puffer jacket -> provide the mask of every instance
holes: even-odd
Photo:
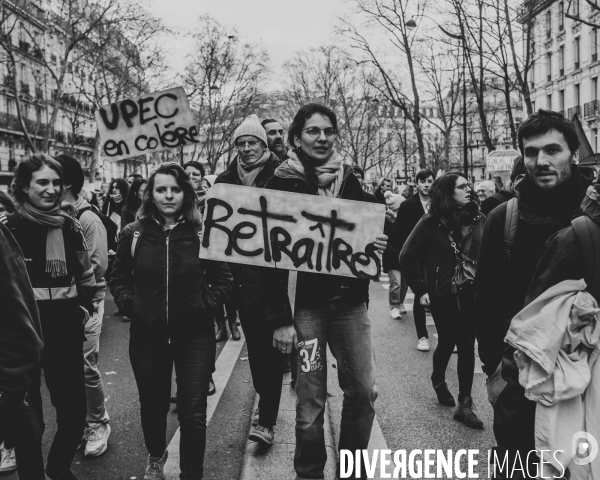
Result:
[[[131,246],[135,228],[135,223],[129,225],[123,230],[118,247],[112,276],[109,282],[110,289],[120,310],[131,319],[131,338],[158,343],[182,343],[212,331],[215,311],[229,298],[232,290],[232,278],[226,263],[199,259],[199,244],[194,227],[184,222],[177,223],[171,230],[165,230],[156,220],[144,219],[145,228],[139,244],[135,263],[131,255]]]

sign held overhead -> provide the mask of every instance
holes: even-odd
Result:
[[[115,161],[143,154],[156,152],[185,145],[199,142],[198,133],[185,91],[181,86],[164,91],[149,94],[100,107],[95,114],[101,138],[101,154],[111,160]]]
[[[377,279],[381,271],[381,264],[373,242],[376,236],[382,234],[385,220],[385,205],[225,184],[215,184],[207,193],[200,258],[283,269],[342,276]]]

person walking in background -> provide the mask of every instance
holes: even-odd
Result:
[[[508,201],[515,196],[515,188],[517,183],[523,178],[527,171],[524,165],[523,156],[518,156],[514,161],[509,181],[506,184],[499,192],[492,195],[483,201],[480,208],[484,215],[488,216],[494,208],[503,203]]]
[[[471,392],[474,375],[475,359],[475,326],[473,312],[474,274],[485,218],[479,211],[479,206],[471,186],[462,174],[448,173],[434,181],[431,187],[429,212],[418,223],[408,238],[401,252],[400,263],[408,284],[423,305],[431,307],[431,311],[438,335],[438,344],[433,356],[433,369],[431,380],[440,404],[454,407],[455,401],[446,384],[445,375],[448,364],[456,345],[458,352],[457,370],[459,383],[458,403],[454,412],[454,418],[471,428],[482,429],[483,424],[474,413]]]
[[[202,185],[202,181],[205,175],[205,170],[201,163],[197,161],[193,161],[184,162],[183,167],[186,172],[190,177],[195,191],[198,196],[204,195],[206,192]]]
[[[384,195],[386,191],[391,191],[393,183],[391,179],[387,177],[383,177],[379,182],[377,188],[374,193],[376,198],[379,203],[385,204],[385,200]]]
[[[61,203],[64,192],[63,170],[60,164],[50,156],[42,154],[34,154],[18,165],[13,182],[13,190],[20,209],[7,217],[7,224],[22,250],[38,307],[45,345],[41,361],[44,376],[57,417],[57,431],[48,455],[45,471],[51,480],[72,480],[76,478],[69,468],[83,436],[86,423],[86,395],[85,391],[83,346],[84,326],[97,309],[93,302],[99,295],[91,262],[87,251],[85,239],[79,224],[74,217],[74,209],[69,203]],[[40,423],[44,424],[40,387],[41,378],[38,373],[28,392]],[[19,449],[17,445],[16,453],[19,464]]]
[[[288,149],[284,144],[284,136],[285,132],[280,122],[274,119],[269,118],[263,120],[261,124],[265,130],[267,139],[267,146],[269,150],[277,155],[280,163],[288,158]]]
[[[389,240],[396,244],[398,252],[401,252],[407,239],[419,221],[425,214],[429,212],[430,204],[430,198],[429,194],[431,186],[434,181],[434,175],[432,171],[425,169],[417,172],[416,177],[417,194],[411,196],[404,202],[400,206],[396,218],[396,237]],[[428,333],[426,325],[426,315],[425,308],[421,303],[419,297],[415,294],[413,309],[413,316],[418,340],[417,347],[418,351],[429,351]],[[402,282],[406,282],[405,274],[401,272]]]
[[[273,325],[267,321],[265,296],[269,293],[263,287],[262,279],[263,269],[255,266],[236,264],[229,264],[234,278],[234,299],[239,313],[241,324],[247,344],[249,361],[254,388],[259,396],[258,408],[252,414],[252,428],[248,439],[267,445],[272,445],[274,437],[273,428],[275,426],[279,408],[283,378],[284,354],[273,346]],[[279,163],[278,157],[267,149],[267,135],[257,116],[253,114],[246,118],[234,133],[233,141],[238,153],[227,169],[217,177],[215,184],[224,183],[259,188],[264,188]]]
[[[295,313],[291,311],[288,295],[288,272],[266,269],[264,277],[267,300],[267,320],[272,331],[272,345],[284,353],[289,353],[297,335],[298,361],[298,374],[296,384],[296,444],[294,467],[298,479],[318,479],[323,477],[327,457],[323,425],[327,396],[327,368],[326,349],[328,344],[337,361],[340,386],[345,393],[338,448],[353,451],[367,448],[375,415],[374,406],[376,398],[374,349],[371,340],[371,328],[366,305],[369,286],[369,279],[343,277],[303,272],[297,273]],[[311,103],[303,106],[298,110],[288,131],[289,158],[278,167],[266,188],[283,191],[360,201],[366,201],[363,189],[352,169],[334,149],[337,132],[337,118],[332,110],[322,105]],[[384,235],[374,238],[375,249],[380,252],[385,250],[388,238]]]
[[[366,186],[364,182],[365,176],[364,170],[358,165],[353,165],[353,170],[355,175],[358,179],[365,193],[366,198],[368,202],[374,203],[378,203],[377,198],[371,193],[366,190]]]
[[[207,386],[215,367],[216,344],[213,330],[214,312],[227,300],[232,288],[232,278],[225,263],[199,259],[201,218],[196,207],[196,196],[188,174],[175,161],[160,165],[150,177],[137,220],[125,228],[119,242],[113,276],[110,281],[110,288],[117,304],[131,320],[129,355],[139,392],[142,427],[145,443],[149,453],[144,480],[164,479],[164,466],[167,459],[166,436],[173,364],[176,371],[178,393],[177,410],[181,430],[180,459],[181,478],[188,480],[202,480],[206,436]]]
[[[134,222],[138,211],[141,206],[144,192],[148,182],[145,178],[136,178],[130,186],[127,196],[125,204],[122,209],[121,218],[121,224],[122,228],[129,224]]]
[[[388,275],[390,281],[389,288],[389,299],[390,317],[393,319],[400,319],[402,313],[406,313],[404,302],[408,288],[406,282],[401,278],[399,258],[400,252],[397,241],[390,241],[387,245],[382,257],[382,263],[383,269]],[[384,233],[389,239],[397,239],[396,222],[396,218],[398,210],[401,204],[405,199],[400,195],[387,191],[384,195],[387,207],[384,228]]]
[[[127,184],[131,187],[132,184],[133,186],[134,181],[139,179],[143,179],[143,176],[140,174],[136,173],[132,173],[127,176]]]
[[[0,214],[5,216],[11,213],[15,212],[15,207],[13,199],[4,191],[0,191]]]
[[[97,214],[93,211],[90,205],[80,194],[84,181],[84,174],[80,163],[74,158],[67,154],[61,154],[55,158],[62,165],[65,185],[63,200],[71,204],[77,211],[77,217],[80,223],[87,245],[97,287],[96,294],[92,300],[96,307],[96,311],[90,317],[85,325],[85,340],[83,344],[84,368],[87,405],[87,427],[83,437],[85,441],[84,453],[86,457],[96,457],[106,452],[111,429],[109,422],[109,416],[105,406],[104,388],[101,375],[98,369],[98,360],[101,334],[103,321],[106,286],[104,275],[108,266],[108,256],[107,233],[105,228]]]
[[[127,197],[129,189],[129,184],[125,179],[117,178],[112,181],[102,208],[102,213],[113,221],[118,228],[118,233],[122,230],[121,220],[121,216]]]
[[[479,198],[480,203],[484,201],[496,193],[496,185],[493,181],[489,180],[485,180],[476,185],[476,193]]]

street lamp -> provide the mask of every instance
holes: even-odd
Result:
[[[473,131],[471,137],[471,141],[475,140],[476,144],[474,145],[467,145],[470,151],[471,161],[470,171],[471,173],[470,178],[472,183],[474,183],[473,164],[473,149],[479,149],[479,142],[481,139],[481,132],[477,131]]]

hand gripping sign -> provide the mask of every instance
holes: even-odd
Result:
[[[111,160],[115,161],[143,154],[150,153],[199,142],[198,133],[185,91],[180,87],[171,89],[103,106],[98,109],[95,114],[101,138],[101,154]]]
[[[382,234],[385,218],[385,205],[225,184],[215,184],[208,192],[204,217],[202,245],[200,258],[252,265],[333,275],[375,279],[380,275],[381,264],[373,242],[376,236]]]

